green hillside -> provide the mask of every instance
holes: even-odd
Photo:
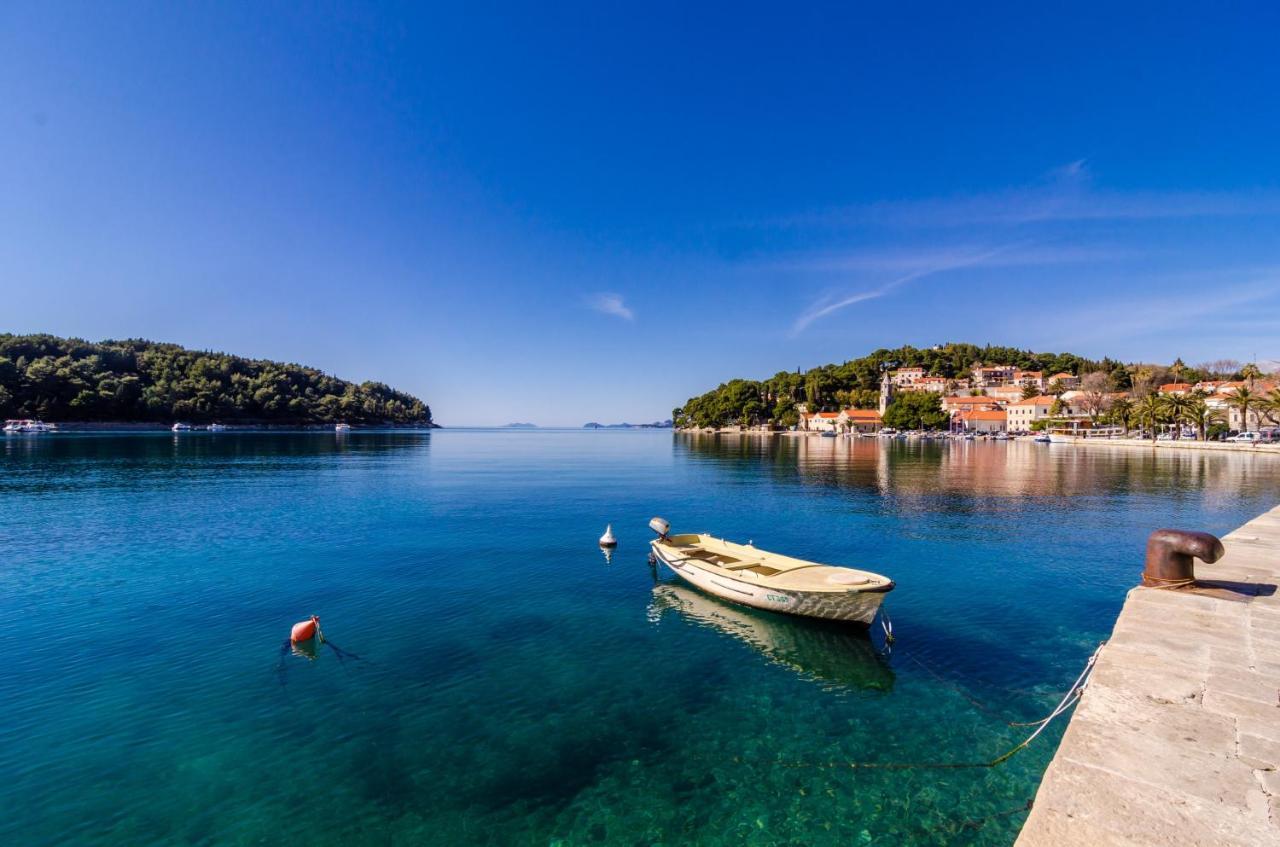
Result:
[[[243,422],[305,425],[346,421],[355,424],[431,424],[431,410],[421,400],[377,382],[351,383],[304,366],[187,349],[174,345],[135,339],[94,342],[43,335],[0,335],[0,418],[33,417],[49,421],[134,422]]]
[[[1107,372],[1118,389],[1128,388],[1130,376],[1124,365],[1110,359],[1095,361],[1069,353],[1039,353],[1008,347],[954,343],[923,349],[907,346],[895,349],[880,349],[868,355],[839,364],[823,365],[804,372],[780,372],[765,380],[734,379],[689,401],[672,411],[676,426],[722,426],[728,424],[754,425],[769,422],[785,427],[797,421],[796,404],[804,401],[811,410],[834,409],[850,406],[874,408],[883,368],[923,367],[929,375],[951,378],[968,376],[974,363],[1012,365],[1025,370],[1042,370],[1048,375],[1060,372],[1079,374],[1100,370]]]

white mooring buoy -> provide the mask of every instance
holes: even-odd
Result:
[[[605,533],[599,538],[599,546],[606,548],[612,548],[617,546],[617,541],[612,531],[611,524],[607,525]]]

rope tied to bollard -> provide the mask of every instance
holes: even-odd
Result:
[[[1155,576],[1148,574],[1143,574],[1142,579],[1143,585],[1150,587],[1164,589],[1177,589],[1194,585],[1196,581],[1195,577],[1174,579]]]
[[[1015,725],[1036,726],[1035,730],[1023,741],[999,757],[986,762],[830,762],[824,763],[784,762],[778,764],[783,767],[804,768],[834,768],[894,770],[929,769],[962,769],[995,768],[1032,743],[1049,725],[1052,721],[1067,711],[1078,702],[1087,687],[1098,658],[1106,642],[1100,643],[1086,663],[1085,667],[1061,700],[1047,716],[1035,722]]]

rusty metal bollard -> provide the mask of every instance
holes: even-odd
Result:
[[[1209,564],[1216,562],[1225,552],[1222,542],[1210,533],[1170,529],[1158,529],[1149,536],[1142,582],[1144,586],[1172,589],[1188,587],[1195,585],[1194,559],[1198,558]]]

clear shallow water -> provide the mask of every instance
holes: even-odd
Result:
[[[1042,716],[1080,670],[1138,576],[1146,533],[1164,524],[1225,532],[1280,501],[1280,468],[1267,457],[1166,453],[1014,443],[952,445],[683,436],[660,432],[437,431],[432,433],[65,436],[0,441],[0,645],[5,661],[0,680],[0,843],[25,844],[455,844],[1011,844],[1062,728],[997,769],[873,771],[838,766],[849,761],[984,761],[1004,752],[1026,733],[1006,723]],[[678,529],[707,530],[799,556],[884,570],[899,582],[888,603],[899,639],[890,659],[879,656],[880,638],[736,608],[655,578],[646,563],[647,519],[660,513]],[[330,639],[360,660],[322,650],[314,660],[280,652],[291,623],[318,612]],[[594,543],[608,520],[622,541],[609,564]]]

